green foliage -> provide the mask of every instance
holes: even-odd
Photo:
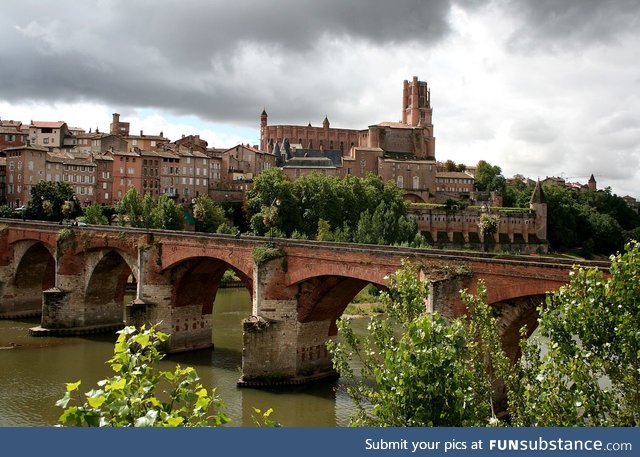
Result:
[[[479,229],[481,236],[486,237],[490,237],[498,232],[500,220],[499,216],[494,214],[483,213],[480,217],[479,225]]]
[[[280,427],[281,425],[280,423],[274,420],[270,417],[273,412],[272,407],[265,411],[259,409],[254,407],[254,412],[259,416],[252,415],[252,419],[255,425],[259,427]]]
[[[461,163],[462,164],[457,164],[452,160],[448,159],[444,164],[445,170],[447,172],[462,172],[466,171],[466,165]]]
[[[543,187],[548,205],[548,238],[552,248],[558,250],[565,250],[579,248],[583,248],[583,255],[588,256],[593,253],[609,255],[622,249],[625,242],[632,238],[631,234],[635,228],[640,226],[640,217],[628,207],[623,199],[606,191],[592,191],[576,192],[563,186],[552,185]]]
[[[148,228],[152,226],[151,213],[149,208],[144,208],[147,210],[143,212],[143,204],[142,199],[137,190],[133,187],[128,190],[119,203],[117,203],[115,208],[118,215],[120,223],[123,226],[127,224],[132,227],[144,227]]]
[[[173,372],[157,370],[156,365],[163,357],[158,348],[168,339],[168,335],[158,331],[154,327],[137,330],[132,327],[125,327],[119,334],[114,351],[114,355],[108,362],[115,374],[111,377],[98,382],[98,386],[85,394],[86,400],[76,400],[74,396],[80,385],[80,381],[67,384],[66,394],[55,404],[65,410],[58,420],[63,425],[83,426],[140,427],[215,426],[222,425],[230,420],[220,410],[225,405],[212,388],[210,392],[200,384],[196,371],[190,367],[183,368],[178,365]],[[79,406],[71,405],[78,402]]]
[[[329,222],[323,219],[319,219],[318,223],[318,227],[317,231],[316,240],[321,241],[333,241],[333,235],[331,232],[331,228]]]
[[[513,393],[514,405],[513,420],[516,425],[533,426],[640,426],[640,312],[638,298],[640,294],[640,246],[636,241],[625,246],[625,252],[612,257],[611,276],[605,279],[603,272],[596,269],[576,269],[572,274],[570,283],[548,299],[546,308],[540,309],[539,329],[541,337],[546,339],[547,353],[541,353],[541,341],[535,338],[522,344],[523,354],[520,364],[521,371],[520,388]]]
[[[491,364],[496,358],[494,351],[501,354],[494,321],[489,318],[491,312],[482,299],[469,305],[473,316],[482,312],[483,319],[471,327],[464,319],[449,320],[436,313],[429,314],[426,309],[427,284],[419,279],[417,266],[405,265],[388,282],[389,291],[381,295],[386,311],[384,318],[371,320],[365,337],[356,336],[347,319],[338,322],[342,341],[328,343],[336,369],[351,382],[347,390],[357,408],[351,424],[359,426],[462,426],[485,425],[493,420],[491,387],[496,380],[490,372],[495,367],[503,367],[503,359]],[[350,358],[356,358],[362,366],[358,380],[351,367]]]
[[[526,184],[522,181],[518,180],[506,186],[503,195],[503,203],[505,207],[524,208],[529,208],[531,196],[535,187],[533,184]]]
[[[193,214],[194,218],[197,222],[198,231],[210,233],[216,233],[219,227],[227,222],[224,210],[220,205],[215,202],[207,195],[204,194],[197,197],[193,209]],[[220,233],[235,233],[235,231],[227,232],[217,232]]]
[[[156,202],[149,193],[141,196],[133,186],[127,192],[123,198],[116,206],[115,210],[119,216],[120,224],[140,228],[153,228],[169,230],[182,230],[184,226],[183,208],[167,195],[162,193]]]
[[[89,224],[100,225],[107,225],[108,223],[107,217],[103,214],[101,206],[95,203],[85,209],[84,212],[83,221]]]
[[[225,271],[222,278],[221,277],[221,282],[224,283],[231,282],[239,280],[238,279],[234,270],[232,269],[227,269],[229,270],[225,270]]]
[[[325,240],[381,244],[413,243],[417,231],[417,225],[414,219],[406,217],[407,203],[403,198],[403,193],[391,182],[384,183],[380,177],[372,175],[362,179],[351,176],[341,178],[316,174],[307,175],[291,183],[281,170],[270,170],[259,175],[248,195],[247,206],[253,232],[262,235],[271,233],[274,228],[284,235],[292,237],[295,232],[296,239],[312,239],[318,237]]]
[[[254,261],[257,266],[263,263],[277,258],[283,257],[287,254],[282,248],[271,245],[265,246],[259,246],[253,249],[252,256]]]
[[[351,423],[361,426],[458,426],[500,424],[493,409],[500,387],[506,391],[511,424],[517,426],[638,426],[640,421],[640,283],[640,243],[632,242],[625,247],[625,252],[613,257],[609,277],[597,269],[575,269],[569,284],[548,297],[546,306],[539,309],[539,335],[525,340],[526,329],[522,330],[522,357],[513,366],[503,351],[496,321],[487,303],[484,285],[480,282],[476,296],[462,292],[462,299],[468,310],[468,317],[449,320],[425,310],[427,285],[419,280],[417,267],[405,266],[390,278],[388,294],[382,294],[387,313],[384,318],[372,320],[364,337],[356,336],[347,321],[341,320],[339,326],[342,341],[328,343],[336,369],[351,382],[347,390],[357,409]],[[357,359],[362,367],[358,378],[353,371],[352,358]]]
[[[494,166],[483,160],[480,160],[476,166],[475,182],[476,188],[480,191],[496,191],[503,192],[506,185],[506,179],[502,176],[500,167],[496,165]]]
[[[235,227],[230,225],[226,222],[222,222],[216,229],[216,233],[221,234],[236,234],[239,232],[238,231]]]
[[[0,205],[0,217],[5,218],[10,218],[15,217],[14,212],[9,206],[5,205]]]
[[[26,218],[31,219],[54,221],[58,221],[65,217],[75,217],[81,214],[81,210],[76,200],[74,200],[74,192],[72,188],[69,184],[61,182],[41,181],[31,187],[30,200],[26,210]],[[66,215],[63,207],[66,203]]]
[[[159,195],[159,197],[155,205],[151,210],[153,225],[156,228],[168,230],[182,230],[184,227],[184,220],[183,209],[172,199],[166,194]],[[146,202],[147,198],[151,199],[150,195],[146,194],[143,202]]]
[[[372,284],[369,284],[363,288],[350,303],[374,303],[380,301],[380,295],[381,291],[377,287]]]
[[[72,229],[68,228],[62,228],[58,233],[57,237],[57,241],[59,244],[63,244],[66,240],[71,240],[75,237],[75,233]]]

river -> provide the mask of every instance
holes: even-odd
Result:
[[[205,387],[216,387],[217,392],[226,404],[225,412],[231,419],[231,426],[253,426],[254,407],[263,410],[273,407],[274,413],[271,417],[285,426],[346,426],[353,409],[350,398],[346,394],[340,380],[322,382],[309,385],[274,389],[242,389],[235,387],[240,375],[242,344],[242,331],[241,320],[251,314],[251,299],[246,289],[220,289],[217,294],[213,314],[213,340],[215,349],[172,355],[162,361],[162,369],[172,370],[176,363],[192,366],[197,370]],[[82,381],[81,392],[91,391],[97,381],[113,374],[105,363],[112,355],[115,335],[57,338],[36,338],[28,336],[28,328],[39,324],[37,320],[0,320],[0,362],[0,426],[54,426],[62,410],[54,403],[64,395],[66,382]],[[367,324],[364,319],[355,324],[363,327]]]

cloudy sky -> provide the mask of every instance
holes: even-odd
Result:
[[[176,140],[182,134],[198,133],[214,147],[229,147],[241,142],[258,143],[259,113],[266,107],[270,124],[320,125],[326,114],[334,127],[361,129],[376,122],[400,120],[402,81],[417,76],[431,85],[437,159],[475,164],[480,158],[501,166],[506,177],[519,172],[535,179],[553,175],[584,182],[592,172],[601,187],[610,186],[616,194],[640,197],[640,0],[321,0],[236,0],[82,0],[72,1],[2,0],[0,27],[0,119],[63,120],[71,126],[107,130],[114,111],[131,124],[132,132],[160,133]]]

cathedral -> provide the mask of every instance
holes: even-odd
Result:
[[[276,155],[277,164],[293,179],[314,172],[339,176],[353,175],[361,178],[370,173],[380,175],[385,181],[392,180],[405,191],[407,199],[418,202],[428,201],[435,191],[436,168],[430,90],[426,82],[414,77],[412,81],[405,80],[403,84],[401,121],[377,123],[361,130],[332,128],[326,116],[321,127],[289,125],[269,125],[266,110],[261,113],[260,149]]]

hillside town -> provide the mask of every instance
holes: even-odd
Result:
[[[108,129],[101,131],[70,126],[64,121],[31,121],[27,123],[0,118],[0,203],[17,210],[29,203],[31,187],[41,181],[66,182],[74,189],[77,202],[86,207],[95,204],[106,206],[117,204],[131,187],[141,194],[156,197],[164,193],[186,207],[202,194],[217,202],[238,202],[243,200],[255,177],[263,171],[278,167],[292,180],[313,173],[340,177],[378,175],[385,181],[392,180],[412,204],[410,212],[417,220],[420,231],[430,244],[469,247],[479,245],[478,226],[480,214],[490,208],[503,207],[500,193],[476,191],[474,165],[452,170],[446,162],[436,161],[430,87],[415,77],[403,82],[401,120],[397,122],[382,122],[357,130],[331,127],[327,116],[320,126],[270,124],[266,108],[260,114],[260,141],[258,145],[238,144],[224,148],[211,147],[199,134],[184,135],[178,139],[167,138],[162,131],[133,133],[129,122],[114,113]],[[545,250],[546,216],[544,197],[541,188],[532,197],[530,209],[503,215],[495,241],[502,249],[526,252]],[[587,184],[571,183],[560,177],[548,177],[540,183],[566,186],[578,191],[598,188],[592,174]],[[459,200],[470,209],[453,213],[436,205]],[[512,180],[535,185],[531,179],[516,175]],[[637,209],[636,200],[626,195],[628,205]]]

